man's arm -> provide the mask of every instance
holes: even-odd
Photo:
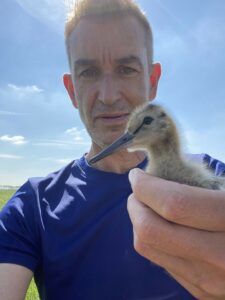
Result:
[[[225,299],[225,191],[213,191],[189,186],[153,177],[137,169],[130,172],[130,180],[132,185],[133,193],[128,200],[128,209],[134,228],[134,247],[140,254],[166,269],[170,274],[194,296],[200,300],[220,300]]]
[[[7,264],[4,263],[0,264],[0,299],[3,300],[22,300],[24,299],[29,285],[33,275],[32,271],[22,266],[17,265],[13,264]]]

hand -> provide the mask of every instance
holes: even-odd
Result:
[[[137,252],[148,259],[164,268],[185,288],[196,298],[202,300],[225,300],[225,191],[214,191],[180,184],[151,176],[138,169],[135,169],[130,172],[130,179],[133,191],[128,200],[128,211],[133,224],[134,236],[134,246]]]

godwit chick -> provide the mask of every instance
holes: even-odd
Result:
[[[131,152],[139,150],[145,151],[149,160],[146,170],[147,173],[169,180],[179,182],[185,184],[211,189],[225,189],[225,180],[221,177],[217,177],[201,163],[197,163],[186,159],[182,152],[181,153],[180,141],[177,128],[173,120],[161,106],[147,103],[136,108],[129,118],[125,132],[122,136],[90,160],[89,163],[92,164],[122,148],[126,145],[127,149]]]

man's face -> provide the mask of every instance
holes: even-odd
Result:
[[[93,144],[101,148],[111,143],[124,131],[126,123],[130,114],[134,108],[150,99],[150,92],[149,69],[144,30],[135,18],[131,16],[125,16],[124,18],[114,17],[86,17],[81,20],[71,35],[69,41],[72,70],[72,75],[74,90],[74,98],[73,103],[79,110],[81,118],[92,139]]]

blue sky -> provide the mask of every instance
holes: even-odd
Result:
[[[0,79],[0,185],[8,184],[19,185],[26,181],[28,177],[43,176],[60,168],[72,160],[81,156],[90,147],[90,140],[79,118],[78,112],[73,109],[62,84],[62,76],[68,69],[63,36],[65,11],[62,0],[0,0],[0,68],[1,72]],[[225,0],[190,0],[186,1],[174,0],[142,0],[138,1],[146,13],[152,25],[155,43],[154,52],[155,61],[161,62],[163,71],[158,92],[157,101],[168,109],[176,119],[179,125],[185,151],[196,153],[206,152],[216,158],[225,161],[225,23]]]

